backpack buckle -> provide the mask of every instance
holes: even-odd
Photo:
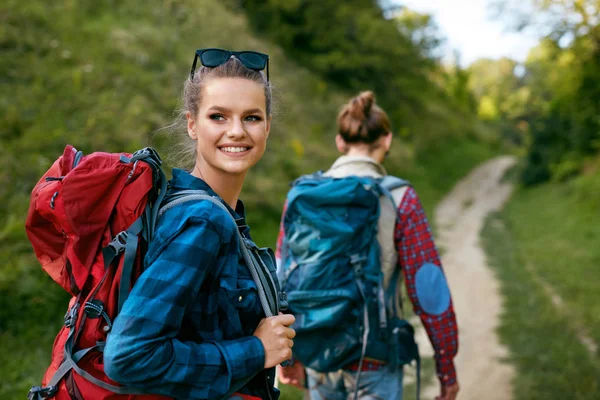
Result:
[[[64,320],[64,325],[68,328],[70,328],[75,325],[75,323],[77,319],[79,307],[79,303],[75,303],[67,312],[65,315]]]
[[[121,252],[125,250],[128,234],[126,231],[122,231],[118,233],[108,245],[107,247],[111,247],[115,252],[115,255],[117,255],[121,253]]]
[[[162,165],[162,160],[158,153],[155,149],[150,147],[146,147],[137,151],[132,154],[131,161],[136,161],[141,159],[144,160],[149,159],[153,162],[158,166]]]
[[[28,393],[28,400],[34,400],[40,397],[44,399],[51,398],[55,396],[58,390],[57,386],[48,386],[44,387],[40,386],[33,386]]]
[[[279,294],[279,310],[282,311],[287,311],[289,307],[289,303],[287,299],[287,295],[286,292],[282,291],[280,291]]]

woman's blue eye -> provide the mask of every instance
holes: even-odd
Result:
[[[216,121],[220,121],[224,120],[224,116],[221,114],[212,114],[208,117],[211,119]]]
[[[246,119],[247,121],[254,122],[260,121],[262,120],[260,116],[252,115],[251,116],[247,116]]]

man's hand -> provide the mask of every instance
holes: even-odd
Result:
[[[304,383],[306,378],[304,366],[300,362],[296,361],[291,366],[283,367],[280,365],[277,366],[277,376],[280,383],[294,386],[300,389],[305,389]]]
[[[441,391],[441,395],[435,398],[435,400],[455,400],[457,396],[457,394],[459,390],[459,385],[457,381],[456,383],[447,386],[443,385],[442,384]]]

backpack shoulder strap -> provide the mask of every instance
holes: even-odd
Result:
[[[390,175],[386,175],[378,180],[379,187],[382,191],[392,202],[395,208],[397,208],[405,194],[407,189],[411,186],[409,181]]]
[[[308,174],[300,176],[291,182],[290,185],[292,187],[296,186],[299,183],[306,180],[317,180],[322,179],[326,177],[324,173],[324,171],[320,170],[310,174]]]
[[[397,220],[397,208],[401,203],[409,187],[411,187],[410,183],[403,179],[388,175],[379,179],[378,182],[380,188],[386,197],[387,197],[391,200]],[[388,286],[385,292],[385,296],[388,307],[393,315],[397,315],[398,310],[396,306],[398,305],[403,313],[403,306],[401,297],[398,300],[398,304],[396,304],[396,299],[397,289],[400,278],[400,270],[395,267],[390,277]],[[391,232],[392,236],[395,232]],[[382,215],[381,218],[386,217]]]
[[[397,188],[405,186],[410,186],[410,182],[406,180],[394,176],[388,175],[387,175],[379,179],[379,181],[381,186],[382,186],[388,190],[391,191]]]

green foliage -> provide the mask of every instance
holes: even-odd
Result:
[[[235,7],[246,11],[256,32],[278,43],[291,58],[338,87],[356,92],[367,89],[374,90],[382,107],[389,113],[396,132],[405,132],[419,146],[418,142],[429,144],[429,138],[422,133],[445,131],[446,136],[464,137],[465,133],[472,133],[475,123],[473,110],[464,108],[462,104],[473,100],[470,91],[455,93],[446,89],[452,78],[461,79],[462,70],[446,71],[440,66],[435,57],[435,50],[442,40],[430,16],[420,14],[404,9],[399,13],[381,11],[380,2],[372,0],[356,0],[340,2],[313,0],[304,1],[256,0],[238,0]],[[441,124],[431,130],[427,122],[432,120]]]
[[[284,48],[288,54],[305,66],[324,76],[327,80],[355,90],[363,88],[365,83],[383,98],[388,98],[383,94],[388,92],[390,85],[404,90],[398,93],[402,98],[409,98],[412,94],[406,91],[409,80],[416,80],[415,86],[424,80],[423,61],[419,56],[418,51],[409,38],[400,33],[394,20],[386,20],[377,2],[370,0],[354,0],[341,3],[312,0],[307,1],[247,0],[241,3],[259,33],[264,33]],[[408,60],[415,61],[413,65]]]
[[[516,75],[517,63],[509,58],[503,58],[498,60],[484,59],[477,60],[468,68],[469,74],[469,86],[478,101],[477,109],[479,117],[495,129],[503,140],[514,145],[523,145],[525,130],[520,122],[524,121],[527,114],[529,95],[528,88],[523,85],[522,79]]]
[[[523,181],[528,185],[553,178],[560,180],[575,175],[580,172],[586,158],[597,153],[600,136],[600,123],[597,116],[600,111],[600,85],[597,80],[600,69],[600,41],[594,38],[600,31],[600,27],[596,27],[589,35],[575,40],[569,48],[563,49],[549,39],[540,45],[542,51],[534,52],[528,63],[531,73],[531,88],[536,101],[531,107],[529,119],[532,136],[532,140],[529,147],[528,163],[524,171]],[[594,44],[590,47],[590,39]]]
[[[516,144],[524,144],[527,148],[526,162],[521,182],[531,185],[550,180],[564,180],[580,174],[587,159],[597,154],[600,147],[600,80],[600,22],[593,13],[600,5],[598,0],[572,1],[556,0],[520,2],[504,0],[495,2],[500,6],[518,13],[521,26],[544,24],[549,33],[530,53],[526,62],[517,69],[514,61],[505,59],[497,61],[485,60],[477,62],[471,67],[472,85],[480,103],[479,108],[482,117],[493,122],[504,137],[510,136]]]

